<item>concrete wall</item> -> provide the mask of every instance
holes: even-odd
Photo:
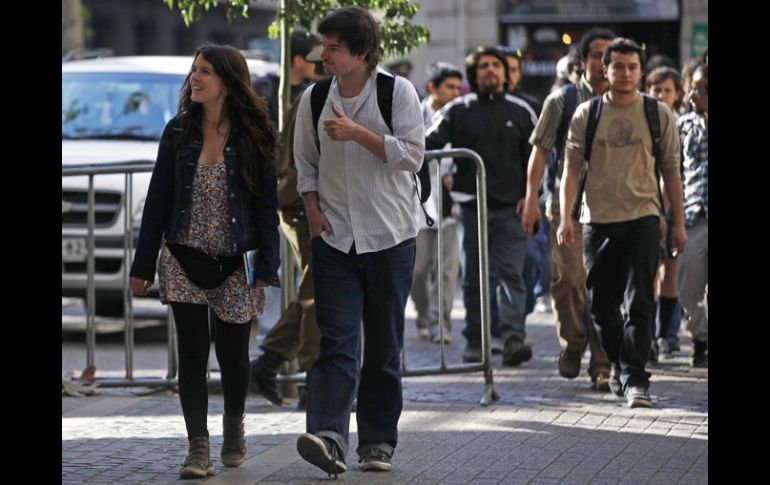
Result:
[[[496,16],[496,0],[419,0],[420,10],[414,18],[415,23],[425,25],[431,32],[431,42],[411,51],[409,58],[414,65],[410,80],[423,87],[426,82],[426,67],[436,61],[450,62],[458,66],[464,73],[464,59],[468,52],[483,44],[497,44],[498,34],[498,24]]]

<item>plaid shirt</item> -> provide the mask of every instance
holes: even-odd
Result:
[[[703,117],[694,112],[681,116],[677,123],[681,140],[682,154],[682,176],[684,191],[685,224],[690,227],[696,222],[698,215],[703,214],[708,221],[708,134]]]

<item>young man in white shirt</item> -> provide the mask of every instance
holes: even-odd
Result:
[[[298,191],[303,197],[310,226],[317,322],[322,335],[320,354],[308,377],[307,431],[297,439],[298,452],[307,461],[334,476],[345,471],[350,413],[353,402],[357,397],[358,450],[363,470],[391,470],[390,458],[397,443],[397,425],[402,406],[400,357],[403,343],[404,309],[411,288],[415,251],[417,197],[412,175],[420,169],[424,155],[424,126],[417,95],[411,82],[397,76],[393,84],[391,129],[386,125],[377,102],[377,76],[392,76],[378,68],[380,37],[378,24],[368,12],[355,6],[336,10],[318,25],[323,47],[321,55],[327,74],[334,75],[317,124],[314,128],[311,104],[313,86],[307,89],[302,98],[295,127],[294,153],[298,172]],[[360,363],[362,319],[364,339],[363,367]]]

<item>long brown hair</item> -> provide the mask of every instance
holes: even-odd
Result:
[[[237,142],[239,172],[246,189],[253,194],[259,194],[268,179],[268,174],[274,171],[276,155],[279,143],[278,135],[274,123],[270,120],[268,110],[264,101],[252,90],[248,67],[245,58],[238,50],[231,46],[206,43],[195,52],[194,60],[200,56],[210,63],[221,80],[227,92],[222,112],[222,119],[229,118],[231,125],[231,132],[239,133],[234,138]],[[183,126],[183,139],[188,139],[193,128],[201,125],[202,105],[191,100],[190,72],[188,74],[180,92],[179,109],[179,117]]]

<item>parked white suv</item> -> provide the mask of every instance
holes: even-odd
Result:
[[[133,161],[155,161],[160,136],[166,124],[177,112],[179,91],[192,63],[191,56],[133,56],[62,62],[62,164],[86,165]],[[124,205],[125,175],[95,175],[95,263],[96,313],[103,315],[121,315],[123,310],[124,232]],[[86,289],[86,253],[88,176],[68,176],[62,178],[62,296],[84,297]],[[133,175],[133,235],[137,236],[151,173],[141,173]],[[253,79],[279,70],[278,64],[248,58],[249,69]]]

